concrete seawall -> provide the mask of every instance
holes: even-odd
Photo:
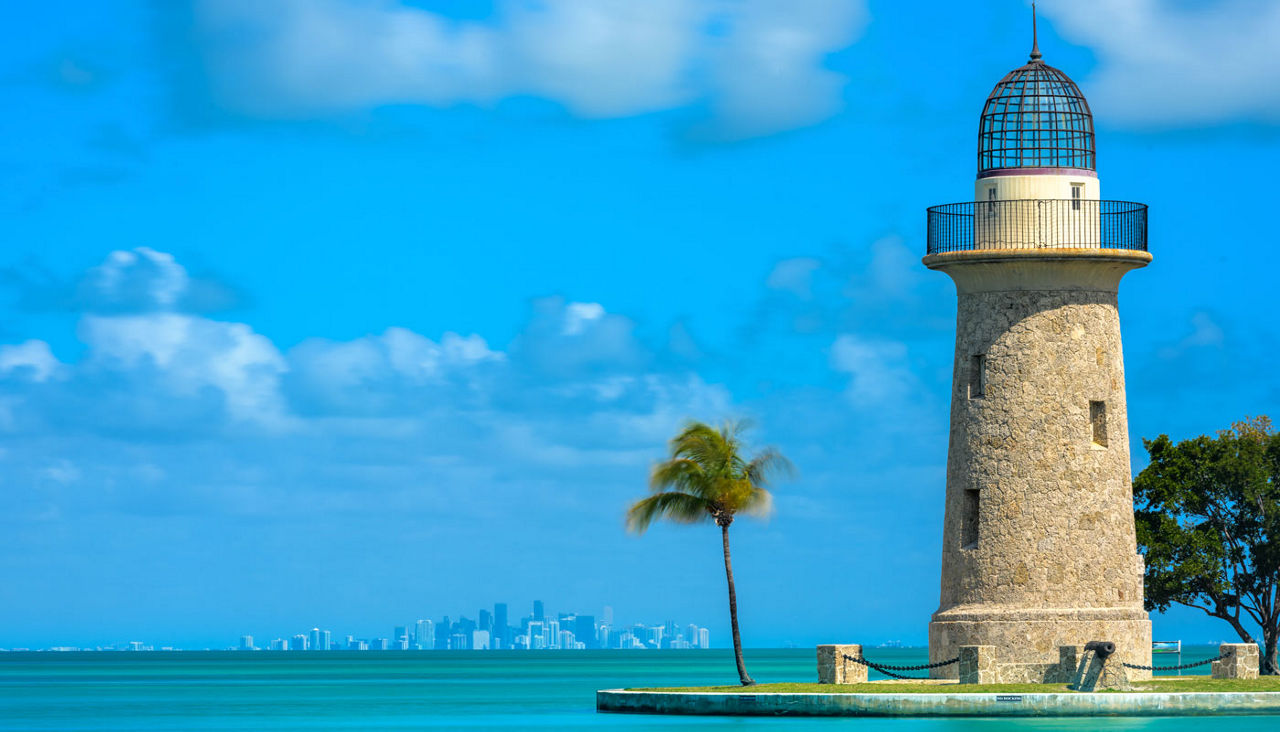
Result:
[[[686,715],[767,716],[972,716],[976,717],[1089,716],[1168,716],[1241,714],[1280,715],[1280,692],[1068,693],[992,694],[988,693],[826,694],[792,693],[698,693],[632,691],[620,690],[597,691],[597,711],[609,712]]]

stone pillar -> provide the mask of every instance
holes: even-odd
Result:
[[[862,658],[862,646],[858,644],[831,644],[817,646],[817,660],[819,684],[853,684],[868,682],[868,668],[864,665],[847,660],[846,657]]]
[[[960,684],[992,684],[997,683],[996,647],[992,646],[960,646],[959,651],[958,671]]]
[[[1257,644],[1235,643],[1219,645],[1220,654],[1231,653],[1228,657],[1212,663],[1211,677],[1217,679],[1255,679],[1259,677],[1260,661],[1260,653]]]

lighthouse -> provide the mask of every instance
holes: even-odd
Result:
[[[926,266],[952,278],[958,297],[939,602],[928,629],[931,662],[954,658],[960,646],[994,646],[1004,681],[1044,681],[1061,648],[1097,641],[1115,642],[1118,661],[1150,665],[1151,624],[1143,608],[1143,560],[1136,547],[1118,294],[1122,276],[1149,263],[1146,205],[1101,198],[1092,112],[1078,86],[1066,74],[1044,62],[1033,33],[1031,58],[998,82],[987,99],[979,122],[976,182],[972,201],[929,208]],[[955,664],[932,670],[935,677],[956,677]]]

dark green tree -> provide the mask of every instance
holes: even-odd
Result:
[[[1229,623],[1243,642],[1257,643],[1247,626],[1250,621],[1261,629],[1262,674],[1280,674],[1277,664],[1277,641],[1280,634],[1280,508],[1280,437],[1266,416],[1241,421],[1214,437],[1203,436],[1174,443],[1166,434],[1144,442],[1151,462],[1133,481],[1138,544],[1146,557],[1146,609],[1166,611],[1173,603],[1195,608]]]
[[[642,534],[654,519],[664,518],[679,523],[714,522],[721,530],[723,555],[727,582],[732,639],[740,681],[745,687],[754,684],[745,667],[738,624],[736,591],[730,555],[729,528],[737,514],[767,515],[771,508],[771,496],[766,487],[772,474],[791,471],[790,462],[773,448],[766,448],[748,459],[740,438],[745,423],[726,422],[719,430],[700,422],[690,422],[670,443],[670,457],[653,467],[650,479],[651,495],[634,503],[627,512],[627,526],[631,530]]]

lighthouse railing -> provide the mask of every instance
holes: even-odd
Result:
[[[1098,249],[1147,250],[1147,205],[1123,201],[1067,199],[1029,199],[967,202],[940,205],[928,208],[927,253],[931,254],[961,251],[1012,249]]]

